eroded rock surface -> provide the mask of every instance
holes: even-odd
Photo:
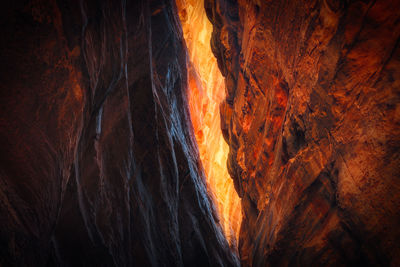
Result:
[[[239,264],[236,256],[232,254],[213,213],[214,208],[208,197],[190,122],[186,97],[186,54],[175,6],[172,1],[92,1],[88,0],[76,1],[11,1],[3,6],[0,17],[2,33],[1,43],[0,158],[0,266],[42,266],[46,265],[89,266],[229,266]]]
[[[206,9],[214,28],[211,44],[222,72],[226,79],[227,99],[221,104],[222,130],[230,148],[228,168],[242,201],[244,215],[239,244],[241,260],[244,266],[380,265],[398,266],[400,262],[400,130],[400,98],[399,1],[382,0],[374,1],[254,1],[206,0]]]

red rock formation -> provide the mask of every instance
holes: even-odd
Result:
[[[337,1],[333,0],[295,1],[256,1],[206,0],[206,9],[214,28],[211,44],[221,70],[226,79],[226,100],[221,104],[222,130],[230,148],[228,168],[242,201],[244,215],[239,242],[240,257],[244,266],[277,266],[294,265],[298,266],[333,265],[400,265],[400,111],[400,52],[399,47],[400,25],[399,1],[384,0],[372,1]]]
[[[208,197],[190,122],[186,94],[186,54],[175,6],[172,1],[96,1],[84,0],[78,1],[34,0],[11,2],[3,5],[0,18],[2,33],[1,44],[0,163],[0,266],[42,266],[46,265],[89,266],[203,266],[238,265],[237,257],[230,251],[221,229],[213,215],[213,207]]]

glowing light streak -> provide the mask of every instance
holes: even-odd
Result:
[[[207,184],[214,198],[220,218],[222,227],[227,238],[232,247],[236,247],[241,221],[241,205],[240,200],[234,188],[233,181],[228,173],[226,163],[229,150],[228,146],[223,138],[220,126],[220,118],[219,105],[225,97],[225,88],[224,79],[218,68],[217,62],[211,50],[210,41],[212,30],[212,26],[205,13],[204,4],[203,0],[177,0],[177,5],[190,60],[189,66],[189,101],[191,117],[199,150],[202,163],[206,173]]]

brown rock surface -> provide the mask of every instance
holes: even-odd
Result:
[[[236,256],[231,252],[213,213],[214,208],[206,192],[204,175],[201,168],[189,117],[186,95],[186,54],[175,6],[172,1],[149,1],[33,0],[29,1],[10,1],[2,6],[0,20],[2,32],[1,44],[0,157],[0,266],[7,266],[208,266],[229,266],[239,264]]]
[[[221,70],[226,79],[227,98],[221,105],[222,129],[229,146],[228,168],[242,201],[244,215],[239,242],[240,257],[244,266],[380,265],[400,266],[400,128],[400,52],[399,47],[400,25],[400,1],[331,1],[255,1],[206,0],[206,9],[214,28],[211,44]]]

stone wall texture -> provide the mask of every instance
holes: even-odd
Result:
[[[9,1],[1,7],[0,26],[2,33],[0,49],[1,66],[0,77],[0,266],[237,266],[239,262],[236,255],[232,253],[215,216],[215,209],[207,194],[204,177],[190,121],[187,101],[186,52],[174,1],[165,0],[115,1],[111,0],[32,0],[28,1]]]
[[[400,266],[400,51],[399,47],[400,27],[400,2],[388,0],[366,1],[316,0],[309,1],[206,0],[205,7],[209,18],[213,24],[212,48],[226,82],[226,99],[221,105],[221,126],[226,140],[229,144],[228,169],[234,181],[236,189],[242,199],[243,217],[239,241],[240,258],[243,266],[314,266],[367,265]]]

